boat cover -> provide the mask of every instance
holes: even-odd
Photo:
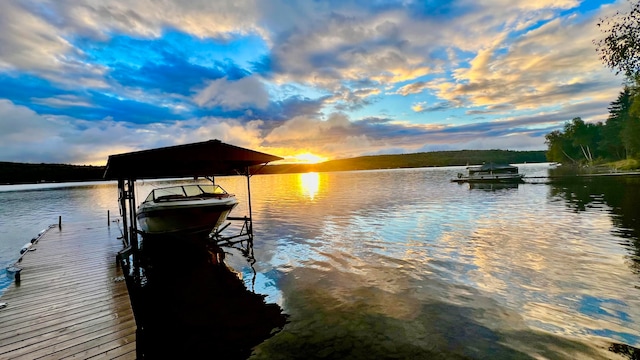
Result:
[[[258,165],[266,164],[273,161],[282,160],[280,157],[224,143],[219,140],[209,140],[209,141],[133,152],[109,156],[104,177],[106,179],[141,179],[164,178],[199,177],[221,175],[233,175],[239,172],[244,173],[247,168]]]
[[[475,172],[487,172],[492,171],[513,172],[518,172],[518,167],[507,164],[501,163],[486,163],[482,165],[475,167],[469,167],[470,171]]]

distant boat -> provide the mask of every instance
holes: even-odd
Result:
[[[226,220],[229,213],[238,203],[235,195],[227,193],[223,188],[218,185],[190,184],[159,188],[152,190],[145,200],[138,207],[136,216],[140,228],[144,233],[153,234],[196,233],[208,233],[217,228]]]
[[[519,174],[518,167],[509,164],[493,163],[488,163],[481,165],[467,167],[468,175],[465,175],[459,172],[457,179],[453,179],[454,182],[467,182],[471,183],[476,182],[511,183],[519,183],[523,182],[524,174]]]

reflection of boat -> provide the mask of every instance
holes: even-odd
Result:
[[[238,203],[234,195],[228,193],[218,185],[191,184],[193,185],[179,185],[154,189],[140,205],[136,216],[141,230],[146,233],[157,234],[187,232],[191,233],[210,232],[222,224],[226,219],[229,213]]]
[[[515,182],[514,183],[488,182],[469,182],[469,189],[474,189],[488,191],[493,191],[507,189],[516,189],[519,187],[519,183]]]
[[[465,176],[461,173],[458,173],[458,178],[451,180],[457,182],[482,182],[505,183],[522,183],[524,175],[518,173],[518,167],[509,164],[491,163],[480,165],[467,167],[469,175]]]

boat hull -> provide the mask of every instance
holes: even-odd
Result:
[[[193,201],[183,201],[178,203],[164,204],[142,207],[138,208],[137,219],[139,227],[144,233],[155,234],[190,233],[208,233],[222,224],[227,218],[230,212],[237,204],[235,197],[230,197],[223,202],[219,200],[215,202]]]

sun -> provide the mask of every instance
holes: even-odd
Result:
[[[314,164],[322,162],[327,160],[326,158],[310,153],[304,153],[293,156],[293,158],[296,162],[303,163]]]

